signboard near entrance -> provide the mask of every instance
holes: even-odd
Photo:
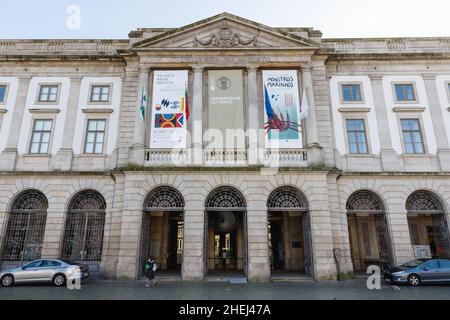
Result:
[[[153,93],[152,104],[151,137],[150,147],[158,149],[182,149],[186,148],[186,138],[187,126],[186,111],[188,107],[187,96],[186,97],[188,82],[188,70],[173,70],[171,71],[154,71]]]
[[[296,149],[303,148],[299,93],[297,70],[263,70],[264,94],[265,119],[266,141],[267,148]]]
[[[417,258],[430,259],[432,258],[431,249],[429,245],[415,245],[417,246],[413,246],[414,256]]]

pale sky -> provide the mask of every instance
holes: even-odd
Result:
[[[51,38],[126,39],[129,31],[142,27],[179,27],[223,12],[227,12],[274,27],[313,27],[322,31],[325,38],[348,37],[395,37],[450,36],[450,0],[275,0],[102,0],[1,0],[0,39],[46,39]],[[79,29],[71,30],[65,26],[69,16],[66,9],[71,5],[77,5],[80,9],[81,24]]]

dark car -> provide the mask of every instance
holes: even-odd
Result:
[[[450,260],[438,259],[415,259],[400,266],[388,269],[384,274],[384,278],[392,283],[401,283],[408,284],[412,286],[418,286],[423,283],[450,283]]]

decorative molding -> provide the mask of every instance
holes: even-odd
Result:
[[[424,107],[396,107],[392,108],[392,111],[396,113],[407,112],[423,112],[427,109]]]
[[[98,113],[105,114],[109,114],[113,113],[113,109],[109,108],[85,108],[81,110],[83,111],[82,112],[86,114],[91,114],[95,113],[100,114]]]
[[[424,80],[436,80],[436,74],[423,74],[422,76]]]
[[[227,48],[240,47],[244,47],[252,45],[255,47],[257,46],[256,39],[258,38],[255,36],[248,40],[243,39],[241,34],[237,33],[233,33],[227,22],[223,22],[219,28],[218,32],[211,34],[207,40],[201,40],[197,38],[194,38],[194,47],[200,47],[198,46],[207,47]]]
[[[61,110],[57,108],[31,108],[33,109],[28,109],[30,113],[35,114],[41,113],[52,114],[57,114],[61,112]]]
[[[360,113],[369,113],[371,109],[372,108],[364,107],[342,107],[344,108],[339,108],[338,111],[342,113],[353,113],[351,112]]]

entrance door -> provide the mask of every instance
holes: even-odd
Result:
[[[269,244],[271,263],[271,269],[277,271],[282,271],[285,269],[284,260],[284,249],[283,226],[283,220],[269,220]]]
[[[271,262],[271,267],[273,271],[277,271],[303,273],[308,272],[307,264],[307,256],[309,253],[309,247],[308,243],[309,239],[304,229],[304,216],[307,214],[291,212],[273,212],[269,214],[269,243]]]
[[[169,229],[168,242],[167,255],[168,253],[167,262],[167,270],[181,270],[181,262],[183,231],[183,222],[179,219],[170,219],[169,222]]]
[[[432,257],[445,259],[449,257],[449,238],[445,216],[444,214],[424,215],[418,214],[414,216],[409,214],[408,221],[412,246],[428,246]]]
[[[240,273],[245,271],[245,261],[246,257],[245,250],[245,242],[244,219],[245,213],[233,212],[209,212],[207,220],[208,221],[207,232],[207,252],[208,256],[207,263],[209,273]]]
[[[388,266],[390,262],[390,249],[387,227],[384,215],[365,215],[361,216],[355,215],[348,215],[348,223],[350,243],[351,252],[354,271],[359,272],[365,272],[370,265],[377,265],[384,268]]]
[[[144,219],[142,227],[141,265],[141,273],[145,260],[150,257],[154,257],[158,264],[159,269],[165,271],[181,271],[182,256],[183,250],[183,213],[161,212],[149,212],[144,214]]]

